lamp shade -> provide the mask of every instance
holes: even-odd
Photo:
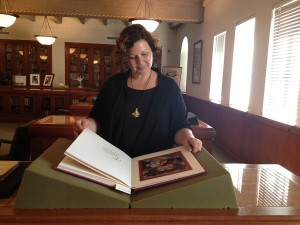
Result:
[[[6,28],[12,25],[16,20],[19,16],[15,14],[1,13],[0,14],[0,28]]]
[[[52,45],[55,41],[57,37],[51,36],[39,35],[35,35],[36,38],[40,44],[45,45]]]
[[[151,32],[155,31],[161,21],[153,19],[130,19],[129,21],[133,24],[140,24],[145,27],[145,29],[149,31],[150,32]]]
[[[44,19],[42,26],[41,31],[39,35],[34,35],[34,36],[38,41],[40,44],[45,45],[52,45],[58,37],[53,36],[49,22],[47,18],[47,16],[45,16]],[[49,28],[49,35],[45,35],[45,32],[46,34]],[[44,29],[44,33],[43,31]]]

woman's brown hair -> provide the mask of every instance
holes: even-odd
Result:
[[[146,30],[143,26],[138,24],[134,24],[125,28],[120,34],[119,38],[116,41],[117,48],[116,57],[116,62],[118,66],[118,71],[116,72],[124,72],[128,70],[128,66],[126,62],[126,59],[129,49],[133,47],[134,43],[142,39],[146,41],[150,47],[153,53],[153,55],[158,54],[161,50],[161,46],[158,45],[159,41],[158,37],[152,34]]]
[[[125,28],[120,34],[120,35],[116,42],[118,50],[118,52],[122,52],[124,55],[128,54],[128,50],[133,47],[134,43],[142,39],[146,41],[149,45],[153,53],[155,53],[161,49],[161,47],[157,44],[159,43],[159,39],[154,35],[147,31],[143,26],[138,24],[134,24]]]

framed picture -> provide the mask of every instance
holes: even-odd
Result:
[[[193,57],[193,64],[192,79],[192,83],[200,83],[201,79],[201,71],[202,57],[202,53],[203,41],[201,40],[195,43],[194,42]]]
[[[40,84],[40,75],[38,74],[30,74],[30,85],[35,86],[39,86]]]
[[[53,82],[54,74],[48,74],[50,75],[45,75],[44,81],[43,82],[43,86],[46,86],[51,87]]]
[[[167,76],[175,80],[175,81],[178,85],[180,84],[182,69],[182,67],[176,67],[164,66],[162,70],[162,73]]]

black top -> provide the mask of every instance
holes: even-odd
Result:
[[[97,120],[101,128],[101,132],[99,135],[123,151],[131,157],[133,157],[159,151],[173,147],[174,143],[174,137],[177,131],[183,128],[190,128],[187,118],[187,110],[182,97],[181,92],[177,84],[170,78],[161,74],[159,70],[152,68],[158,75],[157,86],[151,89],[145,90],[138,90],[132,89],[127,86],[127,79],[130,74],[130,71],[112,76],[105,84],[99,93],[93,108],[88,116]],[[139,106],[140,117],[134,118],[132,115],[134,108]]]

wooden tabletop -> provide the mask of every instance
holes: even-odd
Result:
[[[278,165],[267,165],[261,164],[257,165],[239,164],[224,164],[224,167],[230,172],[236,192],[239,205],[239,209],[50,209],[28,209],[14,209],[13,206],[16,198],[16,194],[7,199],[0,199],[0,223],[15,224],[116,224],[208,224],[278,224],[300,224],[300,200],[299,196],[300,190],[300,179],[289,171]]]

